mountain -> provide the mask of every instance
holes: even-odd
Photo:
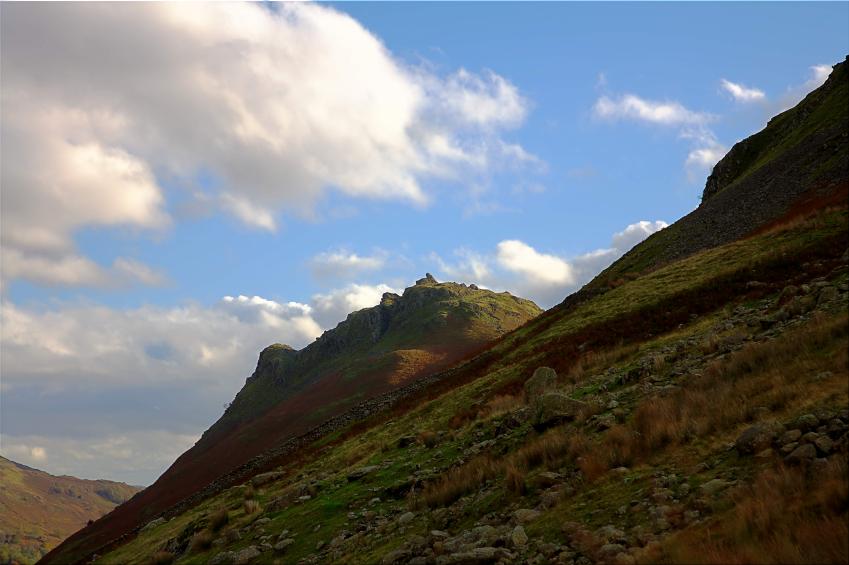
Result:
[[[55,476],[0,457],[0,563],[33,563],[71,534],[86,525],[89,520],[97,519],[136,494],[141,488],[117,482],[102,480],[85,480],[67,476]]]
[[[837,64],[825,84],[753,137],[736,145],[714,169],[699,209],[640,244],[577,293],[495,341],[477,355],[339,413],[312,431],[276,446],[203,491],[121,538],[107,536],[111,515],[79,533],[45,558],[45,563],[74,562],[99,552],[98,563],[433,563],[440,564],[510,562],[547,563],[844,563],[849,561],[849,185],[847,62]],[[280,350],[280,376],[294,361],[291,352]],[[226,419],[236,434],[242,424],[236,411]]]
[[[477,352],[492,341],[527,322],[542,311],[532,302],[512,295],[449,282],[439,283],[429,273],[401,294],[385,293],[379,305],[352,313],[337,326],[300,351],[283,344],[274,344],[261,351],[256,369],[221,418],[152,485],[139,496],[70,540],[69,544],[103,544],[139,526],[178,503],[212,485],[213,491],[228,486],[234,480],[227,475],[249,464],[251,469],[265,463],[253,461],[262,453],[306,432],[368,399],[407,386],[414,386],[422,377],[445,368]]]

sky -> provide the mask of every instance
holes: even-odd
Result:
[[[697,208],[707,174],[729,148],[821,84],[849,50],[849,3],[364,3],[326,4],[147,3],[143,4],[2,4],[0,16],[0,146],[3,170],[0,184],[0,455],[53,473],[149,484],[217,418],[254,369],[259,350],[275,341],[302,348],[354,310],[375,305],[384,291],[401,291],[426,273],[531,298],[544,308],[554,306],[641,240]]]

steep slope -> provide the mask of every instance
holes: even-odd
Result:
[[[714,168],[707,180],[700,207],[668,228],[654,234],[606,270],[589,287],[597,289],[699,251],[736,240],[785,216],[826,204],[845,202],[849,195],[849,170],[846,165],[849,160],[849,66],[845,61],[834,66],[832,73],[823,85],[809,94],[796,106],[771,119],[762,131],[736,144]]]
[[[238,467],[289,438],[305,432],[368,398],[397,388],[450,365],[478,351],[488,343],[539,314],[541,310],[531,301],[462,284],[440,283],[428,274],[401,295],[386,293],[379,305],[350,314],[347,319],[299,352],[283,344],[272,345],[261,353],[256,369],[225,414],[144,493],[76,536],[69,543],[97,547],[143,524],[176,503],[192,495]]]
[[[0,563],[33,563],[72,533],[85,526],[88,521],[99,518],[137,493],[140,488],[116,482],[103,480],[85,480],[67,476],[55,476],[0,457]]]
[[[847,305],[849,301],[849,214],[845,193],[846,151],[839,148],[836,158],[789,153],[778,146],[712,185],[698,214],[641,244],[581,292],[504,337],[475,358],[429,378],[429,384],[383,410],[358,412],[330,437],[310,438],[288,451],[267,454],[276,471],[208,497],[109,549],[103,563],[144,563],[153,558],[181,563],[234,562],[460,563],[497,561],[582,563],[689,562],[846,562],[849,558],[849,374]],[[844,62],[817,93],[834,93],[835,81],[846,81]],[[784,171],[762,186],[746,180],[773,170]],[[683,232],[709,233],[707,226],[731,230],[702,240]],[[809,122],[802,118],[780,136],[787,141]],[[831,129],[832,121],[825,119],[803,138]],[[822,166],[834,172],[834,181],[820,183]],[[839,88],[835,104],[849,105],[845,88]],[[753,206],[760,199],[781,204]],[[796,108],[818,99],[815,92]]]

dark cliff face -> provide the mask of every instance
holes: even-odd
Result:
[[[849,78],[847,71],[847,60],[835,65],[831,74],[823,85],[809,94],[795,107],[773,117],[762,131],[738,143],[715,166],[706,183],[702,198],[704,203],[734,183],[742,180],[779,153],[784,153],[784,170],[804,164],[796,161],[822,158],[824,167],[823,174],[829,173],[828,160],[846,150],[849,134],[846,127],[846,89]]]
[[[736,144],[716,166],[707,180],[700,206],[671,226],[653,234],[607,269],[570,301],[574,302],[607,289],[623,278],[632,277],[701,251],[722,245],[754,233],[773,223],[785,220],[806,210],[846,201],[849,182],[849,63],[844,61],[835,65],[828,80],[793,108],[773,118],[763,130]]]

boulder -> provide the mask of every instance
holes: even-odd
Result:
[[[232,552],[232,561],[233,565],[248,565],[253,560],[261,555],[261,553],[257,546],[252,545],[242,549]]]
[[[735,447],[739,455],[749,455],[760,452],[770,446],[780,431],[779,425],[772,424],[758,423],[744,430],[738,437],[735,442]]]
[[[510,537],[511,544],[515,547],[521,547],[527,544],[528,540],[528,537],[524,529],[521,525],[517,525],[512,531]]]
[[[522,524],[531,522],[535,520],[539,517],[541,513],[539,511],[531,509],[519,509],[514,512],[514,517],[517,523]]]
[[[348,473],[347,477],[348,481],[356,481],[377,470],[380,468],[378,465],[374,465],[370,466],[367,466],[356,469]]]
[[[833,442],[828,436],[824,436],[824,435],[817,438],[813,441],[813,444],[821,455],[828,455],[832,451],[833,447]]]
[[[278,552],[283,552],[290,546],[295,543],[295,540],[291,538],[285,538],[276,543],[273,547],[274,550]]]
[[[819,424],[819,419],[815,415],[811,414],[805,414],[798,417],[794,422],[794,427],[799,429],[803,432],[805,432],[816,429]]]
[[[524,389],[525,396],[529,401],[537,398],[543,393],[552,389],[556,386],[557,374],[554,369],[547,367],[539,367],[534,372],[532,376],[525,382]]]
[[[701,485],[701,491],[708,496],[712,496],[720,492],[725,489],[728,485],[728,483],[721,479],[717,478],[709,481]]]
[[[584,402],[573,399],[564,393],[560,392],[553,391],[546,392],[537,397],[533,403],[533,417],[532,421],[535,426],[547,426],[561,421],[572,420],[588,405]]]
[[[264,473],[254,476],[251,480],[251,484],[255,487],[259,487],[266,484],[276,481],[285,476],[285,473],[278,471],[274,471],[270,472]]]
[[[816,458],[817,454],[815,446],[811,444],[805,444],[799,446],[785,458],[785,462],[792,464],[801,464],[809,462],[815,458]]]

